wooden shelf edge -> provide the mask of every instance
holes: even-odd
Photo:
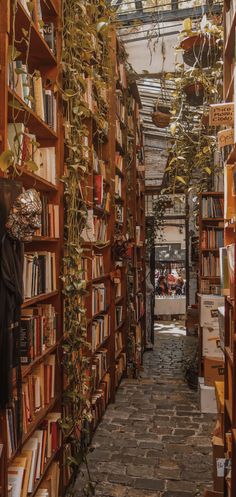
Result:
[[[58,292],[60,291],[56,290],[55,291],[48,293],[39,294],[39,295],[28,299],[24,301],[21,307],[23,309],[30,306],[42,301],[47,300],[56,296],[60,293]]]

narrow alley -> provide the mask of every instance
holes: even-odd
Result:
[[[211,434],[214,426],[213,416],[201,414],[198,407],[197,393],[189,389],[184,379],[183,368],[185,357],[190,356],[194,347],[194,338],[185,336],[184,326],[166,322],[155,325],[155,346],[153,352],[146,352],[144,356],[144,367],[139,380],[123,380],[117,393],[115,404],[110,404],[93,439],[94,450],[89,456],[89,466],[93,481],[97,483],[95,497],[202,497],[204,489],[211,486],[212,456]],[[78,482],[77,488],[81,488]]]

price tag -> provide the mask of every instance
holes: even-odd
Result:
[[[217,458],[216,461],[217,473],[217,477],[224,477],[225,463],[225,458]]]

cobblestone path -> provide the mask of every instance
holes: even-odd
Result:
[[[211,486],[212,456],[211,435],[214,424],[213,416],[200,414],[198,407],[197,393],[190,390],[183,379],[182,364],[185,356],[191,353],[194,339],[185,336],[182,327],[176,323],[155,324],[155,346],[153,352],[146,352],[144,358],[144,369],[139,380],[123,380],[117,393],[116,403],[109,406],[100,425],[97,430],[92,444],[95,449],[89,456],[89,465],[93,480],[97,481],[95,497],[202,497],[204,488]],[[77,495],[82,496],[84,492],[78,491]]]

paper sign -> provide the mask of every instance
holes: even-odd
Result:
[[[217,477],[224,477],[225,463],[225,458],[217,458],[216,461]]]
[[[219,131],[217,135],[218,139],[218,147],[219,149],[229,145],[233,145],[234,143],[234,132],[233,128],[230,128],[230,129]]]
[[[209,123],[211,126],[215,126],[229,124],[233,124],[234,122],[234,103],[223,103],[221,104],[216,104],[210,105],[209,118]]]

